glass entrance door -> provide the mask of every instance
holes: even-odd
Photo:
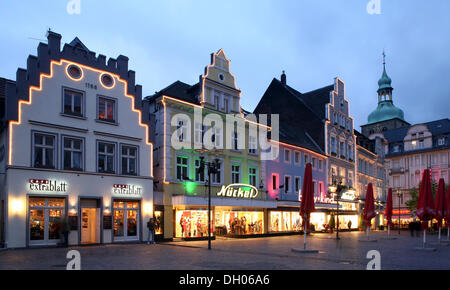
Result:
[[[61,240],[60,225],[61,219],[64,215],[65,199],[61,198],[30,198],[29,203],[29,242],[30,246],[37,245],[55,245]]]
[[[139,240],[139,202],[131,201],[115,201],[113,205],[114,205],[114,211],[113,215],[114,221],[114,241],[128,241]]]

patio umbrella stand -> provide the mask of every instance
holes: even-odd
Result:
[[[374,197],[373,194],[373,187],[372,183],[369,183],[367,187],[366,197],[365,201],[364,212],[364,220],[366,224],[366,238],[363,238],[358,241],[363,242],[377,242],[377,240],[375,239],[370,239],[370,237],[369,232],[370,234],[371,220],[377,215],[375,211]]]
[[[306,165],[303,184],[303,192],[301,201],[300,214],[303,218],[304,228],[304,235],[303,248],[293,248],[292,251],[294,252],[308,254],[319,253],[318,250],[307,249],[306,245],[307,235],[310,213],[315,211],[314,198],[314,191],[312,177],[312,166],[310,162]]]

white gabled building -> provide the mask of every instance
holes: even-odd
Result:
[[[39,43],[38,56],[29,56],[26,70],[19,68],[16,81],[5,81],[5,110],[1,130],[0,159],[1,221],[1,238],[6,248],[13,248],[56,245],[60,240],[59,221],[67,216],[71,229],[69,237],[69,245],[141,241],[147,237],[146,222],[153,213],[152,145],[149,139],[148,121],[141,113],[142,99],[142,88],[134,83],[135,73],[128,70],[128,58],[124,56],[106,61],[106,57],[89,51],[78,38],[60,49],[61,35],[48,31],[48,44]]]

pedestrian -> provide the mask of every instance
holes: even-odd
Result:
[[[147,226],[149,231],[147,244],[155,244],[154,233],[155,227],[155,223],[153,218],[150,218],[148,222],[147,221]]]
[[[414,237],[414,233],[416,225],[415,226],[415,222],[411,222],[408,224],[408,228],[410,232],[411,237]]]
[[[422,226],[421,227],[421,222],[419,221],[415,221],[414,223],[415,225],[414,230],[415,228],[416,237],[420,237],[421,228]]]
[[[68,247],[68,238],[70,231],[70,225],[68,217],[67,216],[60,219],[59,230],[62,236],[64,241],[63,240],[62,246],[66,248]]]
[[[352,224],[351,220],[349,220],[348,224],[348,228],[350,232],[352,228],[351,229]]]

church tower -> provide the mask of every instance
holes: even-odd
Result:
[[[368,137],[371,135],[385,131],[410,125],[404,118],[404,113],[401,109],[396,107],[393,102],[393,94],[392,79],[387,75],[386,68],[385,54],[383,51],[383,72],[382,76],[378,82],[379,89],[378,90],[378,107],[369,115],[367,124],[362,126],[362,134]]]

